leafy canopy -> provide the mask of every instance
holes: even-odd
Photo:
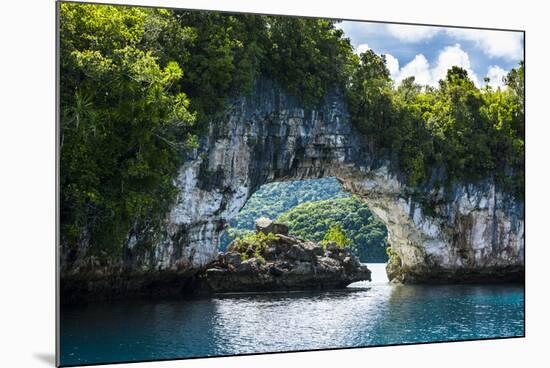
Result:
[[[396,173],[400,173],[413,192],[426,187],[449,186],[457,182],[474,182],[493,179],[499,190],[522,199],[524,190],[524,127],[523,86],[524,70],[523,63],[516,69],[512,69],[505,79],[508,88],[495,90],[490,87],[477,88],[469,77],[467,71],[456,66],[449,69],[445,79],[441,80],[437,88],[415,84],[414,77],[406,78],[396,88],[389,76],[384,57],[369,50],[361,55],[359,64],[353,73],[347,91],[351,121],[369,138],[371,155],[389,161]]]
[[[185,72],[176,60],[163,60],[146,38],[148,23],[147,13],[160,18],[167,16],[166,11],[126,7],[118,7],[77,4],[61,4],[61,221],[64,240],[73,247],[82,242],[89,243],[93,252],[100,256],[120,255],[123,244],[128,243],[135,233],[145,234],[143,245],[152,242],[159,233],[165,212],[177,193],[172,181],[180,162],[180,151],[196,146],[196,136],[193,132],[196,116],[189,108],[188,96],[176,86]]]

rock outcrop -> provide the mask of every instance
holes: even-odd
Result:
[[[188,277],[216,259],[221,236],[227,223],[234,217],[253,193],[263,184],[275,181],[336,176],[342,183],[344,188],[366,201],[371,209],[387,226],[394,257],[388,269],[390,278],[403,282],[480,282],[522,279],[524,260],[524,203],[497,191],[490,180],[477,184],[459,183],[444,190],[431,185],[437,177],[412,196],[411,191],[394,170],[372,150],[369,138],[358,133],[350,123],[343,95],[336,90],[327,94],[316,108],[305,108],[294,98],[269,81],[260,79],[250,95],[232,101],[222,116],[212,121],[198,148],[189,154],[175,181],[180,192],[177,200],[166,219],[166,224],[157,244],[146,247],[140,246],[140,234],[128,235],[127,246],[120,260],[85,268],[96,278],[116,277],[127,291],[132,284],[132,275],[164,275]],[[67,253],[61,244],[61,267],[62,281],[83,278],[83,264],[89,264],[84,241],[77,257],[69,262],[63,255]]]
[[[269,233],[261,243],[252,244],[240,241],[231,243],[227,253],[220,253],[215,261],[207,266],[198,276],[201,290],[216,293],[227,292],[289,291],[294,290],[319,290],[343,288],[353,282],[366,280],[370,281],[370,270],[364,265],[346,248],[338,248],[335,243],[330,242],[324,247],[315,243],[301,240],[295,237],[282,234]],[[272,227],[282,226],[273,222]]]
[[[256,220],[255,223],[256,231],[261,232],[267,235],[267,234],[271,233],[278,234],[287,235],[289,230],[287,225],[285,224],[274,222],[267,218],[263,217]]]

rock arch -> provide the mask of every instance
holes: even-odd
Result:
[[[522,202],[508,199],[489,182],[454,186],[451,191],[428,190],[420,207],[418,198],[414,200],[407,195],[406,185],[369,148],[368,138],[357,134],[349,120],[343,96],[335,90],[327,95],[317,108],[306,108],[269,81],[259,80],[250,95],[236,100],[225,110],[223,116],[210,124],[209,131],[201,140],[200,147],[189,155],[176,180],[181,193],[168,217],[165,237],[147,257],[135,256],[134,267],[167,271],[192,272],[211,261],[216,255],[221,234],[228,221],[237,214],[247,200],[262,184],[279,180],[314,178],[335,176],[342,182],[344,189],[352,192],[365,200],[369,206],[386,224],[394,256],[388,268],[389,278],[404,282],[444,282],[518,280],[523,276],[524,254],[524,206]]]

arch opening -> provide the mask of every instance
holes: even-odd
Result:
[[[256,219],[264,217],[289,226],[289,234],[308,241],[319,242],[326,238],[329,229],[339,229],[345,237],[349,247],[362,263],[372,263],[385,264],[388,260],[387,227],[369,208],[365,201],[344,190],[341,183],[334,177],[325,177],[317,179],[301,179],[274,182],[262,185],[246,202],[240,211],[229,222],[226,229],[221,235],[219,245],[219,251],[226,251],[231,242],[238,238],[254,232]]]

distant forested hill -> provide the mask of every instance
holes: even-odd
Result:
[[[290,209],[302,203],[330,199],[349,197],[349,194],[342,190],[341,186],[335,178],[323,178],[325,179],[279,182],[263,185],[249,200],[235,219],[231,222],[231,226],[238,229],[253,229],[255,220],[260,217],[264,216],[273,219]]]
[[[341,186],[335,178],[326,178],[322,179],[271,183],[264,185],[251,197],[237,216],[230,223],[229,233],[233,233],[245,230],[253,230],[255,220],[260,217],[267,217],[271,219],[275,219],[280,215],[298,205],[302,203],[330,199],[349,197],[348,193],[342,191]],[[224,236],[222,240],[221,249],[224,250],[233,238],[230,236]]]
[[[387,262],[386,250],[387,244],[387,231],[385,226],[380,220],[376,218],[364,203],[354,197],[349,197],[305,203],[299,205],[279,216],[278,221],[288,224],[290,234],[316,242],[321,241],[330,227],[336,225],[340,225],[345,235],[351,242],[351,248],[359,257],[362,262]]]

